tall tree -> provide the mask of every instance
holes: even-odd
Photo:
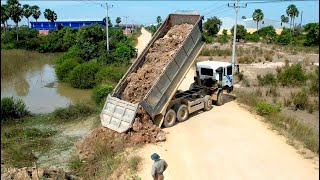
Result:
[[[288,6],[286,12],[287,14],[290,18],[290,29],[293,28],[294,24],[294,19],[299,16],[299,12],[296,6],[292,4]]]
[[[289,21],[289,17],[287,17],[284,15],[283,15],[280,17],[281,21],[281,26],[282,24],[283,23],[288,23]]]
[[[219,32],[222,24],[222,21],[218,18],[215,16],[211,18],[208,18],[206,22],[204,24],[204,29],[207,31],[208,35],[214,36],[215,35]]]
[[[112,25],[110,17],[108,17],[108,27],[112,27]],[[103,21],[106,25],[106,18],[103,18]]]
[[[53,11],[49,9],[45,9],[44,15],[46,19],[52,23],[55,21],[56,21],[57,17],[57,14]]]
[[[23,16],[23,11],[21,5],[18,1],[19,0],[8,0],[7,3],[7,11],[9,16],[16,24],[17,42],[18,40],[18,24],[21,20],[21,19]]]
[[[259,21],[263,20],[264,16],[264,15],[261,9],[255,9],[255,10],[252,16],[253,20],[257,22],[257,33],[259,29],[258,30],[258,25]]]
[[[1,7],[1,23],[5,25],[5,28],[8,24],[7,23],[7,20],[9,20],[9,17],[7,11],[7,4],[2,4]]]
[[[161,17],[159,16],[157,16],[156,20],[159,25],[162,21]]]
[[[31,7],[32,11],[32,15],[33,17],[36,21],[37,23],[37,18],[38,20],[41,14],[40,8],[37,6],[35,5]]]
[[[121,18],[119,17],[117,17],[116,20],[117,25],[119,25],[121,22]]]
[[[23,7],[23,15],[27,18],[28,22],[28,28],[29,26],[29,18],[32,14],[32,10],[30,6],[28,4],[24,4]]]
[[[236,40],[239,41],[239,40],[244,38],[246,36],[247,32],[247,31],[243,25],[237,25],[236,36]],[[234,26],[233,26],[230,31],[231,31],[232,36],[234,32]]]
[[[49,9],[45,9],[44,13],[44,17],[49,21],[50,21],[49,19],[50,13],[51,15],[51,10]]]

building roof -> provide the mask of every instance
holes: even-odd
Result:
[[[103,18],[98,18],[100,19],[95,18],[97,19],[58,19],[54,22],[76,22],[91,21],[103,21]],[[38,19],[37,23],[38,22],[48,22],[48,20],[46,19]],[[32,22],[36,22],[35,20],[31,20],[33,21],[29,21]]]

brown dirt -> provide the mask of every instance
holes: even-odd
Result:
[[[1,174],[1,179],[6,180],[16,179],[21,180],[29,180],[52,179],[61,180],[68,179],[73,180],[78,179],[82,179],[66,172],[61,168],[43,168],[27,167],[26,167],[18,169],[19,168],[13,168],[9,169],[6,173]]]
[[[179,25],[176,25],[171,28],[164,37],[159,39],[154,43],[153,47],[150,48],[146,58],[145,62],[142,67],[138,69],[136,73],[129,75],[127,79],[128,83],[123,93],[122,98],[124,100],[133,103],[138,103],[143,99],[150,89],[159,75],[163,72],[165,66],[171,62],[173,56],[182,44],[183,40],[185,39],[192,29],[193,25],[189,24],[183,24]]]

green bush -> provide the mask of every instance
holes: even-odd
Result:
[[[304,44],[306,46],[318,46],[319,44],[319,23],[309,23],[304,26],[305,33],[306,32],[307,32],[306,37]]]
[[[310,73],[309,77],[310,81],[309,89],[310,93],[315,95],[319,95],[319,67],[317,67],[319,66],[315,67],[315,69],[313,73]]]
[[[91,97],[92,99],[97,105],[101,105],[102,102],[103,104],[106,99],[109,93],[111,93],[113,89],[113,87],[108,85],[100,85],[102,86],[98,86],[93,89]]]
[[[125,73],[127,68],[125,68],[113,65],[109,65],[100,69],[100,70],[96,75],[96,84],[102,84],[100,83],[107,84],[115,84],[122,78]]]
[[[80,64],[75,67],[71,72],[69,77],[68,77],[72,87],[77,88],[84,89],[89,88],[93,88],[96,84],[96,80],[95,82],[96,77],[96,73],[98,72],[100,67],[99,64],[98,64],[94,62],[85,62],[87,63]]]
[[[59,120],[72,120],[83,117],[87,117],[97,112],[96,108],[92,105],[87,103],[77,103],[75,104],[69,105],[68,107],[64,108],[57,108],[53,113],[53,115],[54,119]]]
[[[262,101],[258,101],[256,105],[256,110],[259,115],[264,116],[269,115],[275,113],[281,112],[281,106],[277,105],[275,106],[266,102]]]
[[[260,37],[267,38],[274,38],[276,35],[276,31],[274,27],[272,26],[265,26],[267,27],[263,27],[259,29],[257,33]]]
[[[277,84],[277,80],[274,74],[270,73],[265,74],[267,75],[257,75],[257,80],[258,78],[259,85],[263,86],[268,85],[275,85]]]
[[[302,67],[300,63],[298,63],[290,66],[286,66],[278,75],[278,81],[284,86],[299,86],[305,84],[305,83],[307,79],[306,72]]]
[[[257,42],[261,39],[260,38],[257,34],[253,34],[249,33],[245,35],[244,40],[253,42]]]
[[[117,45],[116,50],[114,52],[114,56],[116,60],[117,63],[121,63],[128,64],[130,61],[131,54],[131,50],[129,46],[122,42],[118,44]]]
[[[214,38],[214,37],[209,35],[205,32],[204,34],[203,32],[203,37],[205,42],[211,44],[213,42]]]
[[[29,115],[30,113],[27,108],[23,100],[19,99],[15,99],[12,97],[5,97],[1,99],[1,121],[14,118],[20,118]]]
[[[78,65],[80,64],[76,61],[78,60],[72,59],[66,59],[65,61],[60,64],[56,64],[55,70],[58,80],[65,82],[69,81],[67,79],[69,76],[70,78],[70,72]]]
[[[283,45],[287,45],[291,43],[292,39],[291,30],[287,28],[283,28],[283,30],[280,35],[276,36],[275,41],[278,44]]]

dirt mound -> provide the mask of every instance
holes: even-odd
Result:
[[[125,133],[119,133],[110,129],[101,126],[97,128],[88,136],[82,141],[76,144],[79,151],[79,155],[80,159],[87,158],[94,154],[95,150],[99,144],[103,144],[109,146],[111,149],[116,148],[123,148],[138,144],[151,143],[159,142],[161,141],[165,141],[166,139],[165,133],[160,128],[153,124],[153,123],[145,112],[137,114],[132,130]],[[139,112],[143,111],[141,108]]]
[[[50,179],[60,180],[69,179],[71,180],[82,179],[67,172],[64,172],[63,169],[59,168],[58,169],[54,168],[41,168],[29,167],[19,168],[15,168],[7,169],[9,170],[5,173],[1,175],[1,179],[6,180],[18,179],[19,180],[31,180]]]
[[[137,103],[141,101],[145,96],[152,86],[157,78],[162,72],[167,64],[171,62],[173,56],[180,47],[183,41],[191,31],[194,25],[188,24],[182,24],[180,25],[176,25],[171,28],[164,37],[159,39],[155,41],[154,45],[150,48],[146,58],[145,62],[142,67],[138,69],[136,73],[130,74],[127,78],[128,83],[123,93],[122,98],[124,100],[133,103]]]

